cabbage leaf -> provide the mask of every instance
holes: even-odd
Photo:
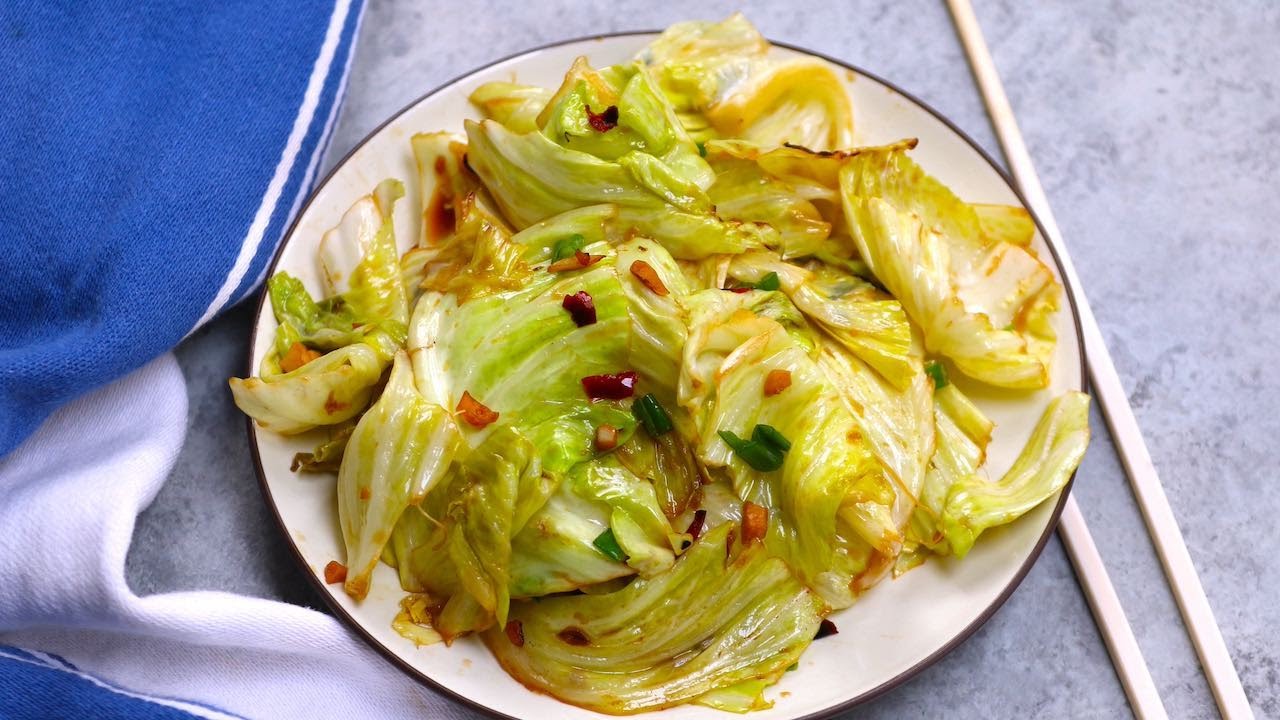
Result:
[[[408,299],[400,274],[400,261],[392,214],[395,202],[405,194],[403,184],[393,178],[381,182],[372,193],[358,200],[344,215],[338,225],[325,233],[320,240],[320,259],[329,296],[340,295],[357,320],[375,323],[402,345],[409,314]]]
[[[638,65],[616,66],[598,72],[580,61],[569,71],[562,86],[538,117],[539,131],[517,130],[492,120],[465,123],[469,144],[468,159],[511,224],[521,230],[555,215],[586,206],[607,203],[616,204],[622,224],[659,241],[676,257],[696,259],[717,253],[732,253],[759,242],[755,228],[719,220],[705,191],[715,177],[692,140],[680,126],[663,96],[654,88],[646,70]],[[611,107],[617,107],[617,124],[604,132],[592,125],[592,117]]]
[[[764,235],[762,242],[778,251],[785,259],[813,255],[831,233],[832,226],[823,216],[814,200],[835,200],[836,194],[833,189],[806,178],[781,178],[768,173],[757,160],[760,151],[746,143],[714,140],[706,145],[708,159],[716,173],[716,179],[707,193],[721,218],[765,224],[774,232]]]
[[[494,627],[482,636],[503,667],[525,685],[582,707],[615,714],[654,710],[690,701],[718,689],[753,680],[763,681],[760,687],[776,682],[813,639],[823,612],[822,602],[793,577],[783,561],[770,555],[757,543],[726,563],[725,550],[730,526],[724,525],[703,535],[668,571],[607,594],[562,596],[512,604],[510,617],[522,630],[523,644],[516,646],[502,627]]]
[[[884,286],[896,297],[923,332],[926,349],[949,357],[962,372],[986,383],[1011,388],[1041,388],[1047,384],[1054,338],[1047,318],[1056,308],[1060,288],[1049,269],[1025,248],[1007,242],[988,242],[973,209],[920,169],[905,153],[914,142],[860,151],[839,172],[845,212],[858,251]]]
[[[317,303],[300,280],[286,273],[278,273],[268,281],[268,293],[278,325],[272,348],[264,358],[257,378],[231,378],[229,384],[238,407],[268,430],[292,435],[318,426],[342,423],[364,411],[382,374],[405,341],[409,302],[400,274],[400,262],[391,213],[394,203],[403,193],[403,186],[396,180],[385,180],[370,194],[360,199],[345,213],[339,225],[325,233],[321,241],[321,260],[328,295]],[[285,373],[281,361],[295,345],[323,354]]]
[[[338,516],[347,552],[348,575],[344,587],[350,596],[360,599],[368,593],[370,575],[405,508],[421,500],[445,474],[458,447],[458,429],[449,411],[426,400],[414,386],[412,370],[407,354],[401,353],[396,356],[390,378],[379,399],[360,420],[348,441],[338,475]]]
[[[498,424],[517,421],[527,425],[576,407],[585,408],[590,405],[580,382],[584,376],[621,372],[628,369],[630,336],[628,306],[610,257],[585,269],[567,273],[534,273],[527,287],[473,298],[460,304],[454,295],[425,292],[414,312],[409,344],[419,385],[426,394],[450,408],[456,407],[464,392],[499,414]],[[592,296],[598,321],[579,328],[562,305],[564,296],[583,291]],[[481,441],[490,428],[465,430],[473,445]]]
[[[505,82],[489,82],[480,86],[473,91],[469,98],[488,118],[496,121],[516,132],[530,132],[538,129],[537,118],[553,96],[553,91],[541,87]]]
[[[895,484],[895,498],[891,513],[898,532],[905,536],[924,487],[928,465],[935,449],[932,386],[922,369],[917,369],[906,389],[898,390],[866,364],[837,344],[825,341],[816,362],[839,390],[842,401],[857,420],[860,431],[872,453]]]
[[[815,58],[782,59],[771,55],[769,43],[740,13],[718,23],[695,21],[674,24],[637,56],[651,69],[684,126],[701,140],[717,136],[739,138],[762,145],[775,146],[791,143],[819,150],[850,147],[853,135],[853,114],[847,91],[834,67]]]
[[[941,527],[956,557],[965,557],[983,530],[1012,522],[1060,490],[1070,478],[1082,459],[1090,436],[1088,425],[1089,396],[1079,392],[1068,392],[1054,399],[1046,409],[1023,450],[1013,465],[999,481],[993,483],[972,475],[962,478],[950,487],[941,518]]]
[[[1029,212],[1023,207],[995,204],[971,204],[977,217],[983,236],[991,243],[1005,242],[1024,247],[1030,246],[1036,232],[1036,226]]]
[[[914,343],[910,323],[901,304],[856,276],[819,264],[811,270],[788,263],[768,252],[751,252],[734,257],[729,268],[730,275],[743,282],[757,283],[771,272],[777,275],[781,289],[805,316],[860,359],[872,366],[896,388],[906,389],[921,370],[922,349]]]
[[[317,426],[338,424],[357,416],[367,405],[387,363],[378,353],[367,345],[357,344],[334,350],[290,372],[266,378],[231,378],[229,383],[236,405],[265,429],[287,435],[303,432]]]
[[[898,494],[866,441],[856,418],[841,398],[840,391],[813,359],[810,349],[777,321],[743,306],[748,296],[711,290],[695,294],[691,333],[682,373],[683,403],[691,409],[699,434],[697,451],[707,467],[725,469],[739,498],[773,509],[765,542],[771,551],[786,559],[800,578],[833,607],[846,607],[854,601],[852,583],[865,568],[841,539],[851,532],[885,557],[895,557],[903,539],[892,511]],[[765,473],[748,465],[721,439],[720,430],[748,438],[758,424],[772,427],[792,443],[780,470]],[[774,370],[789,373],[790,387],[770,398],[761,392],[767,375]]]
[[[512,541],[510,593],[513,598],[527,598],[577,590],[588,586],[631,575],[635,572],[630,566],[604,555],[594,544],[595,539],[610,528],[611,507],[584,493],[580,482],[565,481]]]

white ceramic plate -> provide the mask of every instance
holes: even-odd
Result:
[[[921,671],[975,631],[1007,598],[1037,558],[1061,511],[1061,498],[1053,498],[1011,525],[984,534],[971,554],[961,562],[932,560],[897,580],[881,582],[853,606],[832,616],[841,633],[813,644],[803,655],[798,672],[788,673],[767,695],[776,705],[750,716],[756,720],[823,717],[884,692]],[[359,604],[320,578],[326,562],[344,557],[336,516],[334,477],[290,473],[292,454],[314,448],[315,436],[287,438],[249,426],[263,491],[308,573],[336,613],[402,670],[464,702],[501,717],[578,719],[605,717],[530,691],[506,674],[477,639],[417,648],[390,628],[403,592],[391,567],[378,567],[368,597]],[[421,98],[374,132],[349,155],[318,188],[289,233],[270,272],[285,270],[301,278],[315,293],[321,287],[316,249],[322,232],[335,225],[350,204],[388,176],[404,180],[408,194],[396,211],[397,236],[404,251],[418,237],[417,180],[409,144],[411,134],[442,129],[461,132],[464,118],[479,118],[466,97],[480,83],[504,79],[556,88],[575,57],[585,55],[597,68],[628,60],[654,37],[650,32],[571,41],[523,53],[468,74]],[[853,100],[858,145],[881,144],[908,136],[921,140],[912,157],[969,202],[1024,204],[1008,180],[971,140],[929,108],[878,78],[846,66],[841,73]],[[1059,339],[1050,388],[1031,396],[964,387],[997,424],[986,471],[996,478],[1012,463],[1050,397],[1083,386],[1083,361],[1073,304],[1067,303],[1056,318]],[[249,367],[255,369],[270,346],[276,325],[268,305],[259,305]],[[656,718],[727,718],[727,714],[695,705],[650,714]],[[1041,232],[1033,245],[1042,258],[1053,257]],[[801,50],[778,46],[779,55],[804,54]]]

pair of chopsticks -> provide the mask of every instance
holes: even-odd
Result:
[[[1222,717],[1232,720],[1254,716],[1205,594],[1102,335],[1071,262],[969,0],[948,0],[950,10],[1012,175],[1058,251],[1062,269],[1073,290],[1089,366],[1093,392],[1100,405],[1158,555]],[[1062,513],[1059,530],[1132,707],[1139,718],[1165,718],[1167,714],[1100,555],[1075,500],[1069,497]]]

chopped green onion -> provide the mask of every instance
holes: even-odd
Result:
[[[672,430],[673,424],[669,415],[653,394],[649,393],[638,399],[632,406],[632,413],[643,426],[649,435],[656,438]]]
[[[745,282],[739,287],[724,288],[736,292],[745,293],[748,289],[752,289],[766,291],[776,291],[780,289],[780,280],[777,272],[770,272],[756,282]]]
[[[582,250],[585,245],[585,239],[583,235],[576,233],[568,237],[560,239],[554,244],[552,252],[552,262],[558,261],[573,255],[578,251]]]
[[[593,540],[593,545],[603,554],[617,562],[625,562],[627,556],[623,553],[611,529],[607,529]]]
[[[705,143],[701,142],[697,142],[696,144],[700,157],[705,158],[707,153],[706,154],[706,150]]]
[[[940,362],[932,361],[925,364],[924,369],[933,381],[935,391],[946,387],[949,383],[946,371]]]
[[[752,441],[768,445],[782,452],[788,451],[791,447],[791,442],[786,438],[777,430],[771,426],[763,424],[757,424],[753,430]]]
[[[718,433],[722,440],[732,448],[735,454],[753,469],[763,472],[767,472],[779,469],[783,464],[783,451],[769,444],[753,440],[744,440],[732,432],[725,430]]]
[[[776,291],[780,289],[780,281],[777,272],[770,272],[757,282],[751,285],[757,290],[770,291]]]

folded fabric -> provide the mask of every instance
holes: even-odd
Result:
[[[281,236],[313,183],[335,119],[362,11],[360,0],[311,3],[185,2],[145,5],[124,2],[54,3],[11,0],[0,4],[0,94],[7,110],[0,118],[0,357],[0,658],[0,718],[452,718],[471,717],[394,670],[331,616],[301,607],[218,592],[185,592],[138,597],[124,582],[124,564],[135,520],[166,480],[187,432],[186,387],[170,349],[194,329],[255,289]]]
[[[280,237],[311,186],[336,115],[362,9],[361,0],[267,3],[253,1],[146,3],[120,1],[52,3],[37,0],[0,2],[0,93],[6,108],[0,119],[0,278],[0,457],[9,452],[58,406],[144,364],[256,287]]]
[[[6,578],[0,593],[0,718],[136,718],[241,717],[265,720],[332,718],[475,718],[473,714],[435,695],[395,669],[330,615],[279,602],[208,591],[179,592],[139,597],[128,588],[124,576],[125,561],[137,514],[150,503],[168,476],[186,433],[187,401],[182,375],[171,353],[63,408],[0,465],[0,577]]]

